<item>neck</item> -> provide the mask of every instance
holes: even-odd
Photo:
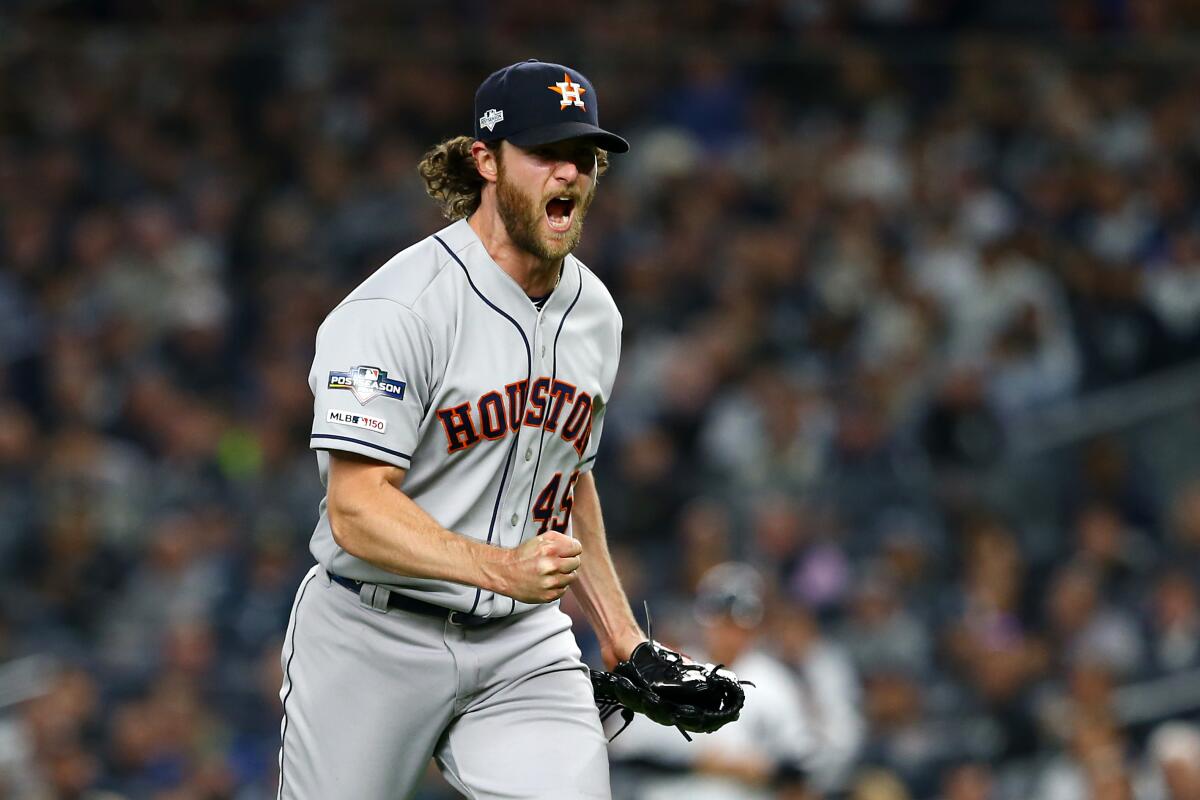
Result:
[[[531,297],[540,297],[548,294],[556,287],[563,260],[545,260],[517,246],[512,240],[490,197],[486,192],[479,209],[469,217],[468,223],[480,239],[491,258]]]

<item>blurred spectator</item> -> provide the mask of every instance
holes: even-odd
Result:
[[[1174,564],[1196,564],[1195,558],[1200,556],[1200,479],[1193,479],[1179,490],[1172,499],[1169,509],[1170,543]]]
[[[782,494],[772,494],[757,499],[750,513],[752,529],[749,533],[755,555],[794,600],[819,610],[828,609],[841,603],[849,585],[849,564],[840,539],[843,532],[835,511],[830,507],[804,503]]]
[[[1106,716],[1081,714],[1073,721],[1064,753],[1049,762],[1042,772],[1034,796],[1036,800],[1128,800],[1132,798],[1124,752],[1125,744],[1113,721]]]
[[[781,601],[770,608],[768,618],[774,649],[792,669],[797,677],[813,749],[805,763],[811,789],[820,794],[830,794],[844,790],[865,738],[865,728],[862,710],[862,691],[855,666],[836,642],[823,635],[815,617],[801,606]]]
[[[1068,511],[1075,511],[1082,506],[1096,503],[1109,507],[1122,519],[1155,537],[1159,522],[1158,509],[1162,502],[1155,494],[1152,478],[1144,468],[1135,463],[1133,454],[1116,437],[1102,436],[1087,443],[1082,450],[1076,477],[1069,478],[1066,488]]]
[[[1059,572],[1051,584],[1047,610],[1051,633],[1060,643],[1064,664],[1094,662],[1104,665],[1118,675],[1131,676],[1142,665],[1143,647],[1138,629],[1126,611],[1108,602],[1104,596],[1100,579],[1095,571],[1082,565],[1070,565]]]
[[[1161,324],[1177,344],[1176,351],[1181,354],[1194,354],[1200,343],[1200,233],[1192,227],[1178,232],[1170,242],[1169,249],[1163,262],[1147,275],[1144,287],[1147,301]]]
[[[814,481],[825,461],[833,432],[833,419],[821,391],[804,380],[764,366],[715,401],[702,434],[706,459],[716,468],[747,488],[757,488],[787,481],[802,485]]]
[[[1168,722],[1158,727],[1151,736],[1147,748],[1148,772],[1138,797],[1148,800],[1180,800],[1200,796],[1200,730],[1195,725],[1179,722]]]
[[[839,633],[856,667],[862,672],[868,674],[883,670],[896,669],[916,675],[927,675],[931,667],[932,644],[922,623],[902,605],[897,587],[887,574],[868,570],[858,582],[850,607],[849,620]]]
[[[4,765],[0,769],[0,783],[9,795],[25,797],[60,797],[83,796],[100,781],[102,765],[96,755],[99,743],[97,724],[100,710],[100,689],[95,680],[82,669],[67,667],[43,676],[45,693],[26,704],[17,722],[5,732]]]
[[[1070,740],[1079,719],[1110,718],[1115,712],[1114,693],[1116,686],[1114,673],[1103,664],[1086,662],[1071,666],[1068,673],[1059,685],[1047,687],[1041,699],[1039,711],[1043,737],[1058,742]]]
[[[0,404],[0,517],[6,521],[0,528],[0,566],[0,570],[9,573],[17,561],[17,553],[31,535],[40,513],[34,488],[36,484],[35,463],[35,444],[38,430],[33,416],[16,403]]]
[[[218,578],[219,565],[204,551],[205,521],[194,515],[175,515],[161,519],[148,546],[147,558],[129,578],[122,593],[113,603],[99,639],[103,658],[112,668],[134,675],[153,674],[172,625],[203,619],[209,615],[226,583]]]
[[[889,772],[881,770],[868,771],[857,778],[850,796],[852,800],[909,800],[912,796],[906,789],[903,782],[895,775]]]
[[[1099,503],[1093,503],[1082,508],[1075,520],[1076,561],[1097,573],[1103,595],[1126,602],[1136,601],[1154,559],[1152,547],[1141,532],[1133,529],[1112,507]]]
[[[935,466],[982,468],[992,463],[1000,456],[1003,446],[1003,434],[994,409],[987,402],[985,385],[977,369],[966,366],[959,366],[948,371],[938,382],[935,396],[929,404],[920,432],[922,443]]]
[[[936,788],[936,775],[942,764],[962,756],[964,732],[957,728],[963,720],[946,720],[936,717],[930,701],[931,688],[916,676],[893,670],[864,676],[864,706],[868,721],[869,734],[863,755],[865,763],[885,766],[918,794],[933,792]]]
[[[1200,668],[1200,599],[1195,581],[1188,572],[1174,567],[1158,579],[1153,588],[1147,636],[1149,663],[1152,673],[1162,675]]]
[[[956,616],[947,627],[945,643],[950,660],[973,691],[973,697],[983,706],[998,729],[997,752],[1012,757],[1031,754],[1035,750],[1034,725],[1028,705],[1030,684],[1044,672],[1048,656],[1044,642],[1027,625],[1024,598],[1027,565],[1023,561],[1014,533],[996,519],[983,518],[969,525]]]
[[[609,751],[615,761],[659,773],[664,776],[644,781],[636,796],[647,799],[684,796],[696,798],[767,798],[777,789],[804,784],[820,759],[837,758],[819,766],[841,769],[845,755],[822,748],[815,737],[819,720],[803,701],[801,689],[785,665],[763,649],[760,633],[767,598],[761,574],[745,563],[729,562],[716,566],[703,576],[697,590],[695,611],[702,625],[703,646],[686,648],[694,658],[728,666],[741,679],[751,681],[739,723],[728,725],[713,734],[700,734],[690,744],[673,730],[639,717],[614,739]]]
[[[942,789],[938,800],[994,800],[997,796],[995,792],[996,783],[989,767],[985,764],[967,763],[947,769],[942,778]]]
[[[681,584],[677,589],[685,596],[690,596],[695,592],[701,578],[712,568],[731,559],[733,543],[731,527],[733,523],[727,507],[715,499],[700,497],[694,499],[682,509],[677,519],[676,548],[682,554],[683,562],[678,574]]]

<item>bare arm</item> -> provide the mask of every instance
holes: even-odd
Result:
[[[580,544],[569,537],[553,532],[531,539],[513,550],[495,547],[446,530],[401,490],[407,470],[349,453],[330,451],[327,509],[335,542],[348,553],[385,570],[404,576],[445,580],[475,586],[530,603],[544,603],[560,598],[575,577],[580,564]]]
[[[582,546],[584,557],[578,571],[579,579],[573,586],[575,596],[587,615],[600,641],[602,657],[609,670],[620,660],[627,658],[634,648],[647,638],[635,620],[608,551],[600,504],[593,475],[589,472],[580,476],[575,486],[572,516],[574,536]]]

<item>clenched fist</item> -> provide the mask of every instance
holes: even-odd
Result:
[[[529,539],[516,548],[509,551],[505,563],[505,587],[503,593],[517,600],[528,603],[547,603],[559,599],[576,577],[576,570],[580,567],[582,547],[577,540],[555,531],[549,532]]]

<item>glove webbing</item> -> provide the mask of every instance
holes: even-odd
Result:
[[[597,701],[600,718],[602,724],[615,713],[619,711],[624,722],[622,726],[607,740],[611,742],[631,724],[635,716],[635,712],[615,700],[604,699]]]
[[[646,625],[647,638],[652,642],[654,641],[652,627],[652,621],[649,608],[648,601],[644,599],[644,614]],[[686,741],[693,742],[692,738],[680,724],[675,727],[682,734]]]

